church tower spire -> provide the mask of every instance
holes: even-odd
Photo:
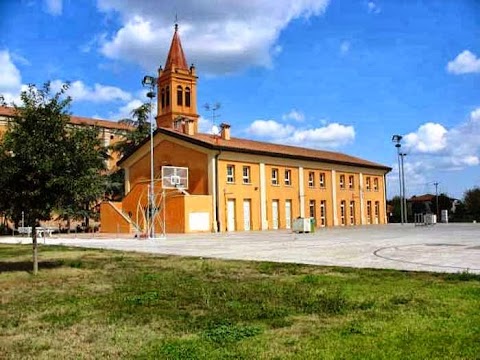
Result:
[[[157,126],[170,128],[174,127],[174,122],[180,119],[186,118],[194,121],[194,131],[197,132],[198,128],[198,119],[196,99],[196,84],[197,78],[194,65],[188,67],[185,55],[182,47],[178,30],[178,24],[175,24],[175,29],[164,69],[160,68],[158,71],[158,83]]]

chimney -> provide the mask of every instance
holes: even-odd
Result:
[[[185,134],[190,135],[195,135],[195,121],[192,119],[185,119]]]
[[[221,123],[223,124],[220,124],[221,132],[221,138],[224,140],[230,140],[230,125],[225,123]]]

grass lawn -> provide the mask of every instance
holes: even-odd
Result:
[[[31,246],[0,244],[0,358],[64,359],[69,358],[242,359],[480,359],[480,276],[469,274],[443,274],[340,268],[258,262],[228,261],[168,256],[164,257],[120,252],[45,246],[40,248],[40,271],[37,278],[30,274]]]

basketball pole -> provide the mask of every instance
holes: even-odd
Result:
[[[145,87],[149,87],[150,91],[146,95],[150,100],[149,116],[150,126],[150,176],[149,201],[149,205],[148,228],[147,226],[149,239],[155,239],[155,225],[154,223],[155,205],[154,174],[154,141],[153,136],[154,136],[152,116],[153,106],[153,99],[155,95],[154,89],[156,84],[157,79],[151,76],[145,76],[141,84]]]

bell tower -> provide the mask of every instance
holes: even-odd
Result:
[[[164,68],[159,67],[158,74],[157,87],[158,91],[157,102],[157,115],[156,119],[158,127],[162,127],[173,128],[176,120],[182,118],[193,120],[194,126],[194,133],[198,132],[198,122],[196,88],[197,77],[193,64],[188,68],[178,32],[178,24],[175,24],[175,30],[166,62]]]

